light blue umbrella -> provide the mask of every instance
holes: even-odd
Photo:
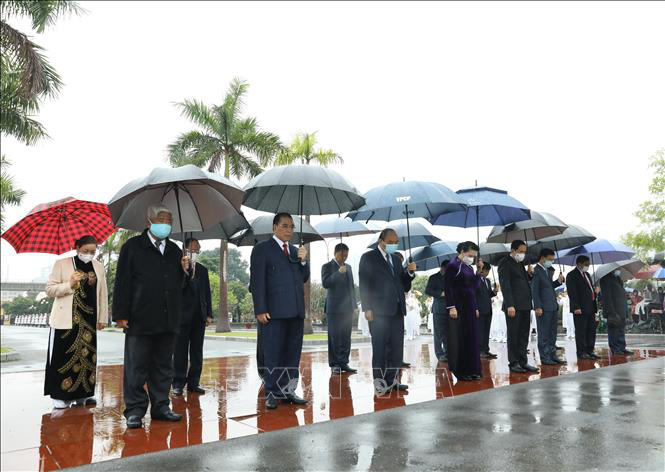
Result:
[[[401,219],[406,219],[407,246],[410,252],[412,245],[410,241],[411,231],[409,223],[409,218],[419,218],[434,219],[446,213],[466,210],[465,200],[446,186],[432,182],[410,181],[403,181],[389,184],[371,189],[364,196],[366,204],[355,211],[350,212],[347,216],[355,221],[367,221],[372,220],[391,221]]]
[[[340,217],[327,219],[313,226],[323,238],[339,237],[341,239],[344,237],[376,233],[380,230],[372,228],[367,224],[360,221],[354,221],[348,218],[338,218]]]
[[[404,221],[388,225],[398,233],[398,249],[404,251],[411,247],[415,247],[428,246],[436,242],[440,241],[440,238],[436,237],[426,226],[418,222],[410,222],[410,234],[407,229],[408,227],[407,222]],[[377,239],[367,247],[374,249],[378,246],[378,236]]]
[[[417,271],[425,271],[437,268],[440,268],[440,266],[443,261],[450,260],[457,256],[456,247],[458,243],[453,241],[438,241],[429,246],[418,249],[413,254],[413,261],[416,263]]]
[[[430,219],[431,224],[437,225],[466,228],[476,227],[478,244],[480,244],[479,231],[480,226],[508,225],[515,222],[527,220],[531,218],[530,210],[523,204],[511,196],[505,191],[487,187],[475,187],[458,190],[457,194],[463,198],[467,206],[464,210],[446,213]]]

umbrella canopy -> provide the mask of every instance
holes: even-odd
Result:
[[[230,242],[238,246],[254,246],[256,243],[270,239],[273,235],[273,221],[274,215],[263,215],[252,220],[250,224],[251,228],[240,232],[230,238]],[[316,241],[322,241],[323,237],[306,221],[299,217],[293,216],[295,226],[302,225],[302,236],[304,244]],[[294,234],[290,242],[293,244],[299,244],[301,236]]]
[[[504,257],[511,254],[510,245],[502,243],[481,243],[479,247],[480,249],[479,253],[482,260],[488,262],[492,265],[498,265]]]
[[[621,277],[624,282],[634,278],[644,266],[644,262],[637,260],[630,259],[604,264],[598,267],[595,272],[595,277],[597,281],[617,269],[621,271]]]
[[[534,263],[538,261],[540,251],[544,248],[548,248],[557,252],[587,244],[595,240],[597,238],[582,227],[574,225],[570,225],[561,234],[544,238],[536,242],[528,242],[528,253],[526,259],[527,263]]]
[[[636,274],[636,278],[641,279],[665,280],[665,268],[658,264],[652,266],[646,271],[640,272]]]
[[[39,205],[32,209],[27,216],[15,224],[2,234],[2,238],[8,241],[18,253],[30,252],[55,254],[60,255],[73,249],[75,241],[85,235],[91,235],[95,237],[99,244],[106,240],[115,230],[107,204],[74,199],[72,196],[64,199]]]
[[[246,220],[230,226],[228,222],[222,222],[202,231],[195,232],[175,233],[170,234],[172,239],[181,239],[190,237],[199,240],[220,240],[218,239],[228,240],[233,236],[243,230],[250,229],[250,225]]]
[[[433,269],[438,269],[443,261],[450,260],[457,256],[456,247],[458,243],[453,241],[438,241],[426,247],[421,248],[415,251],[412,256],[413,260],[416,264],[417,271],[425,271]]]
[[[660,263],[661,264],[665,263],[665,251],[662,251],[655,254],[653,259],[653,263],[656,264]]]
[[[562,264],[573,266],[576,264],[576,260],[579,255],[587,255],[591,260],[592,264],[604,264],[612,262],[616,262],[632,258],[635,253],[630,247],[618,242],[613,242],[603,239],[596,239],[590,243],[574,248],[562,251],[558,255],[557,261]]]
[[[338,238],[360,235],[377,233],[379,230],[375,228],[370,228],[369,225],[359,221],[354,221],[348,218],[329,218],[315,225],[316,230],[323,238],[340,237]]]
[[[388,226],[396,231],[398,238],[398,250],[407,250],[407,248],[412,247],[428,246],[440,240],[440,238],[436,237],[426,226],[418,222],[410,222],[410,243],[408,234],[406,221],[402,221]],[[378,245],[378,235],[377,239],[367,247],[371,248],[376,248]]]
[[[531,219],[511,223],[507,225],[499,225],[494,227],[487,238],[487,242],[494,243],[511,243],[512,241],[520,239],[526,241],[537,241],[548,237],[562,234],[568,227],[565,223],[556,217],[548,213],[542,212],[531,211]]]
[[[109,208],[114,221],[118,227],[140,231],[148,226],[146,211],[150,205],[164,205],[172,211],[173,215],[172,233],[197,232],[221,224],[221,229],[226,238],[239,230],[247,227],[247,223],[240,209],[244,193],[236,184],[221,176],[201,169],[193,165],[188,165],[176,168],[156,168],[148,176],[136,179],[123,187],[110,201]]]

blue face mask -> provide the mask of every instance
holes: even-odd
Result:
[[[613,273],[615,277],[620,277],[621,273],[621,271],[619,270],[615,270]]]
[[[168,237],[171,233],[172,229],[171,225],[167,224],[162,224],[152,223],[150,227],[150,231],[156,238],[160,239],[164,239]]]
[[[386,244],[385,251],[389,254],[394,254],[398,249],[399,244]]]
[[[544,261],[544,266],[545,268],[549,268],[553,266],[553,261],[547,260]]]

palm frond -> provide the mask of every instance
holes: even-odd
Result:
[[[219,140],[213,136],[207,135],[198,131],[190,131],[179,136],[176,141],[168,146],[168,156],[170,164],[174,167],[191,164],[201,167],[208,164],[213,156],[221,147]]]
[[[283,147],[278,136],[269,132],[257,131],[256,118],[248,118],[239,122],[234,130],[233,141],[236,147],[250,153],[256,157],[260,165],[264,166],[267,165],[282,151]]]
[[[259,163],[254,160],[251,156],[247,156],[236,150],[234,150],[229,153],[228,160],[229,158],[230,173],[236,177],[241,178],[247,175],[253,177],[261,173],[263,169]]]
[[[231,81],[229,86],[222,106],[225,110],[227,114],[227,119],[231,122],[236,121],[240,115],[244,107],[244,96],[245,96],[250,85],[245,81],[237,77]]]
[[[12,164],[3,154],[0,157],[0,231],[2,231],[4,220],[4,209],[6,205],[10,205],[15,206],[20,204],[26,192],[20,189],[14,188],[14,183],[12,177],[7,172],[7,168]]]
[[[2,18],[4,19],[13,16],[29,16],[32,22],[32,28],[40,34],[48,27],[53,25],[57,19],[65,15],[72,14],[81,14],[87,12],[78,3],[64,0],[3,0],[2,5]]]
[[[208,132],[212,134],[218,134],[218,122],[212,110],[203,103],[196,100],[184,100],[186,101],[175,103],[176,107],[180,109],[181,115],[187,117],[189,120],[205,129]]]

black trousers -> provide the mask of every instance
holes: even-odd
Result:
[[[203,347],[206,323],[200,318],[189,323],[180,325],[180,332],[177,336],[174,355],[174,370],[173,387],[183,388],[186,384],[192,387],[199,385],[202,370],[203,354]],[[188,367],[188,357],[189,359],[189,370]]]
[[[295,391],[299,378],[299,367],[302,349],[304,329],[304,318],[290,318],[288,319],[271,319],[266,325],[261,325],[259,338],[260,348],[257,348],[257,362],[264,385],[266,396],[271,395],[277,398],[284,398]]]
[[[396,314],[392,316],[386,316],[374,315],[373,320],[369,322],[369,327],[371,336],[372,350],[372,361],[373,375],[375,386],[379,386],[383,388],[391,386],[397,382],[397,375],[401,367],[403,359],[404,323],[404,318],[401,314],[398,309]]]
[[[507,328],[507,342],[509,366],[523,366],[527,365],[527,350],[530,333],[529,331],[531,314],[530,310],[516,310],[516,314],[512,318],[505,312]]]
[[[150,403],[151,407],[151,415],[159,415],[170,409],[169,393],[173,376],[173,356],[176,337],[176,333],[164,333],[153,335],[125,335],[124,356],[123,388],[125,407],[124,414],[126,418],[133,415],[144,416]],[[147,382],[147,394],[144,386]]]
[[[438,360],[439,359],[447,356],[448,350],[448,334],[450,319],[447,309],[445,313],[433,313],[433,334],[435,354]]]
[[[347,313],[333,313],[327,314],[328,346],[329,367],[338,366],[340,367],[349,364],[349,359],[351,344],[351,338],[353,315],[352,311]]]
[[[575,336],[577,355],[588,354],[592,353],[594,350],[596,338],[596,330],[595,315],[592,313],[583,313],[580,315],[573,314],[573,318],[575,327]]]
[[[480,313],[480,316],[478,320],[479,324],[479,349],[481,354],[490,352],[489,344],[490,330],[492,318],[492,312],[488,313]]]

